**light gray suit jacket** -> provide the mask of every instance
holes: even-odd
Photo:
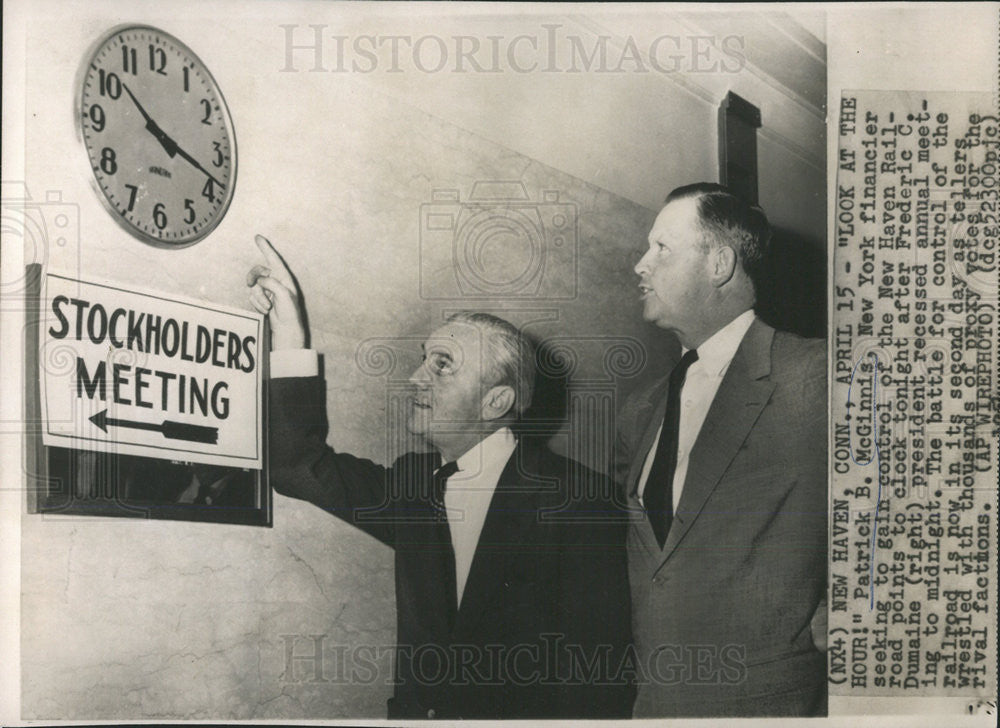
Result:
[[[632,513],[628,537],[629,570],[639,683],[634,717],[689,716],[813,715],[826,713],[826,655],[816,648],[810,624],[824,600],[827,569],[827,431],[825,342],[782,333],[755,319],[741,343],[713,401],[692,451],[682,494],[665,546],[661,550],[638,501],[637,488],[642,467],[666,408],[668,365],[663,377],[636,391],[626,402],[619,418],[616,470]]]

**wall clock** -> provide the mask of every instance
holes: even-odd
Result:
[[[221,91],[205,65],[186,45],[162,30],[147,26],[117,27],[98,42],[85,60],[80,87],[78,115],[80,133],[101,199],[118,223],[140,240],[162,247],[175,248],[191,245],[208,235],[224,217],[233,196],[237,165],[236,144],[231,118]]]

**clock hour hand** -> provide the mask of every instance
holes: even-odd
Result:
[[[125,83],[121,84],[146,122],[146,128],[160,143],[171,158],[178,154],[193,166],[204,174],[215,184],[224,189],[223,185],[195,159],[175,142],[172,138],[163,131],[149,115]]]
[[[146,127],[162,145],[169,157],[173,158],[178,153],[178,148],[175,142],[164,132],[158,126],[151,118],[147,123]]]
[[[122,83],[122,86],[146,122],[146,128],[161,144],[169,157],[173,158],[178,153],[178,148],[176,144],[155,122],[141,104],[125,83]]]

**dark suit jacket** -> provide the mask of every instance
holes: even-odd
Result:
[[[501,476],[485,520],[460,607],[456,609],[454,558],[446,516],[429,501],[435,456],[410,453],[388,467],[334,451],[325,444],[327,429],[323,381],[316,378],[287,378],[271,381],[271,481],[278,492],[310,501],[394,548],[397,613],[396,690],[389,704],[389,718],[512,718],[628,716],[634,694],[628,682],[598,685],[616,671],[631,638],[625,543],[626,521],[612,518],[608,480],[543,448],[519,443]],[[572,498],[571,488],[599,488],[604,480],[604,498]]]
[[[827,571],[826,382],[825,342],[778,332],[758,320],[749,328],[719,388],[693,448],[676,516],[662,551],[637,499],[638,479],[666,407],[668,364],[662,378],[638,390],[625,403],[620,419],[617,466],[633,516],[628,538],[634,633],[639,661],[652,674],[639,686],[634,716],[807,715],[826,712],[825,655],[814,646],[810,623],[824,597]]]

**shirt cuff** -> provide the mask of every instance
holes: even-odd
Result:
[[[270,378],[299,377],[314,377],[319,375],[319,365],[317,351],[310,349],[286,349],[271,351],[269,360],[270,372]]]

